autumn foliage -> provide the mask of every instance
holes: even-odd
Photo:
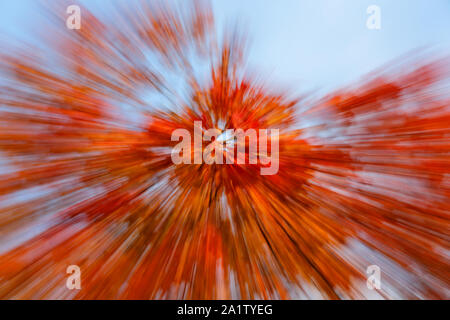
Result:
[[[450,108],[448,59],[429,59],[420,54],[372,73],[355,85],[323,96],[293,94],[250,71],[246,58],[246,34],[239,29],[216,30],[211,8],[204,2],[172,6],[156,1],[143,1],[133,5],[124,5],[98,17],[83,8],[83,25],[79,32],[63,28],[63,4],[48,7],[49,21],[41,48],[24,47],[1,50],[0,64],[0,299],[241,299],[344,298],[448,298],[450,279],[449,258],[450,194]],[[199,165],[173,165],[171,133],[179,127],[192,131],[194,121],[202,121],[204,128],[276,128],[280,130],[279,172],[272,176],[260,176],[260,164]],[[375,264],[381,267],[383,287],[374,293],[366,288],[366,267]],[[82,290],[71,290],[65,287],[67,265],[78,265],[82,272]]]

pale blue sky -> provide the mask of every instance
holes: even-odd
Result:
[[[282,84],[286,84],[291,87],[309,89],[338,87],[357,80],[360,76],[409,51],[422,46],[431,46],[437,52],[450,53],[450,0],[253,0],[212,0],[215,14],[219,24],[240,20],[249,29],[252,41],[250,60],[251,65],[264,73],[267,79],[273,79]],[[20,0],[14,1],[0,0],[0,30],[2,34],[14,35],[24,37],[31,34],[30,30],[39,28],[41,16],[36,10],[36,0]],[[370,30],[366,28],[367,7],[373,4],[381,6],[381,30]],[[96,2],[123,1],[128,0],[96,0]]]
[[[434,46],[436,50],[449,52],[450,44],[450,0],[267,0],[214,0],[217,15],[221,20],[225,16],[241,16],[247,22],[254,40],[252,54],[252,62],[282,81],[304,84],[306,87],[339,86],[355,80],[360,76],[409,51],[422,46]],[[381,30],[369,30],[366,26],[367,15],[366,10],[371,3],[381,7]]]

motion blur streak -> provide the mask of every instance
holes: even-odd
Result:
[[[0,299],[203,299],[234,298],[251,299],[332,298],[449,298],[450,111],[448,59],[414,53],[377,71],[351,87],[324,96],[304,95],[297,97],[273,83],[264,83],[256,71],[250,72],[246,58],[247,36],[238,26],[217,32],[211,8],[204,2],[180,2],[178,6],[156,1],[132,3],[116,1],[97,16],[82,7],[82,30],[65,29],[66,3],[50,1],[45,11],[49,18],[39,49],[30,45],[1,49],[0,65]],[[171,133],[180,127],[193,132],[193,121],[202,121],[204,129],[279,129],[279,172],[272,176],[259,175],[261,164],[200,165],[173,165],[170,153],[176,142],[171,142]],[[372,291],[366,287],[366,267],[374,263],[382,268],[381,289]],[[68,290],[65,285],[68,265],[80,266],[82,290]]]

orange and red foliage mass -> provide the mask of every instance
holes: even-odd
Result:
[[[448,59],[403,61],[367,76],[360,83],[319,98],[304,95],[298,98],[249,72],[246,63],[246,36],[240,31],[217,33],[211,9],[203,2],[174,7],[152,0],[109,10],[97,17],[84,8],[82,27],[78,32],[64,28],[64,4],[48,8],[51,24],[45,27],[42,47],[25,46],[1,50],[0,68],[0,299],[91,299],[356,298],[449,298],[450,156],[450,108]],[[215,165],[173,165],[171,133],[180,127],[192,131],[194,121],[202,121],[204,129],[280,128],[279,173],[262,177],[258,164]],[[366,289],[366,267],[375,263],[382,269],[382,288],[376,292]],[[70,291],[65,287],[68,265],[79,265],[82,273],[82,289]]]

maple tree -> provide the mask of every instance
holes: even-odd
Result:
[[[450,275],[448,266],[450,190],[450,106],[448,94],[448,64],[444,59],[427,62],[406,61],[370,75],[352,88],[342,89],[320,98],[308,96],[296,97],[259,80],[246,66],[246,36],[239,30],[218,35],[211,8],[203,1],[177,8],[157,2],[140,2],[109,13],[112,24],[83,8],[83,24],[81,30],[64,30],[50,24],[45,47],[2,52],[0,62],[0,158],[6,170],[0,173],[0,298],[37,299],[153,299],[302,298],[319,297],[335,299],[365,297],[366,266],[375,263],[381,266],[386,288],[379,293],[384,297],[421,298],[447,298]],[[276,175],[260,176],[260,164],[172,164],[172,131],[181,128],[193,133],[193,121],[201,121],[205,128],[279,129],[279,170]],[[65,289],[66,267],[75,264],[82,270],[82,290]],[[49,11],[57,20],[64,7],[53,3]]]

